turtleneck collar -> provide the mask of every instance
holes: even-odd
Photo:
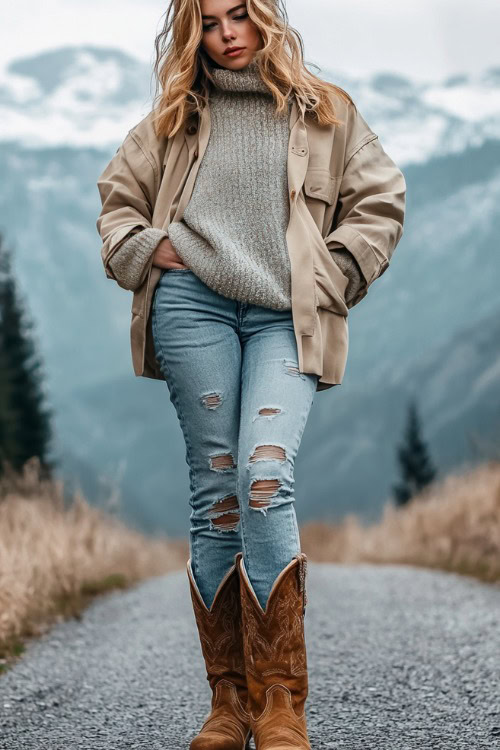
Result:
[[[257,61],[253,58],[248,65],[239,70],[235,70],[213,67],[211,71],[216,87],[224,91],[243,92],[255,92],[266,93],[272,96],[272,94],[260,75]]]

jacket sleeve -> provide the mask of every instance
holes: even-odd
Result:
[[[402,236],[405,210],[406,186],[404,175],[384,150],[377,135],[373,133],[357,110],[347,140],[345,165],[331,232],[325,239],[328,249],[347,248],[355,258],[361,270],[365,282],[351,304],[357,304],[366,294],[371,283],[385,272],[395,249]]]
[[[158,186],[158,167],[150,153],[146,150],[137,136],[130,131],[113,157],[98,178],[97,184],[102,204],[102,208],[96,223],[97,230],[102,239],[101,256],[106,275],[127,289],[114,274],[109,262],[119,247],[138,231],[152,226],[152,217]]]

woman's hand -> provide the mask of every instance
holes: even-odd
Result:
[[[163,268],[187,268],[175,250],[171,242],[168,238],[164,238],[158,245],[153,256],[153,265]]]

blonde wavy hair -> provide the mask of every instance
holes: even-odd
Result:
[[[153,122],[157,136],[172,137],[189,118],[200,115],[209,98],[213,80],[210,70],[213,63],[201,45],[203,26],[199,0],[170,0],[162,30],[155,39],[156,59],[154,69],[156,84]],[[263,47],[254,53],[261,74],[276,102],[276,114],[283,113],[287,109],[289,96],[295,95],[320,125],[343,124],[335,115],[331,94],[336,94],[355,106],[349,94],[343,89],[314,75],[304,66],[304,45],[299,32],[289,25],[286,10],[281,0],[246,0],[248,14],[260,33],[264,43]],[[167,43],[167,38],[171,31],[171,37]]]

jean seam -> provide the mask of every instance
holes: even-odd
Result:
[[[243,505],[243,499],[241,493],[241,471],[245,470],[244,464],[240,471],[239,448],[239,444],[237,448],[238,454],[237,479],[236,483],[237,487],[236,486],[238,500],[240,513],[240,526],[241,544],[245,565],[248,560],[248,549],[246,544],[245,527]]]
[[[160,364],[172,386],[171,393],[173,402],[180,416],[181,427],[186,428],[184,414],[177,396],[177,391],[176,382],[172,372],[168,367],[160,337],[158,336],[157,315],[153,315],[153,335],[157,342],[157,347],[161,356],[161,360]],[[183,429],[185,439],[190,477],[192,484],[192,489],[190,486],[190,492],[196,492],[198,488],[196,480],[196,472],[192,470],[192,448],[187,429]],[[198,557],[197,542],[195,545],[193,542],[197,541],[196,535],[191,535],[192,540],[192,547],[191,554],[194,564],[195,576],[198,571]]]

